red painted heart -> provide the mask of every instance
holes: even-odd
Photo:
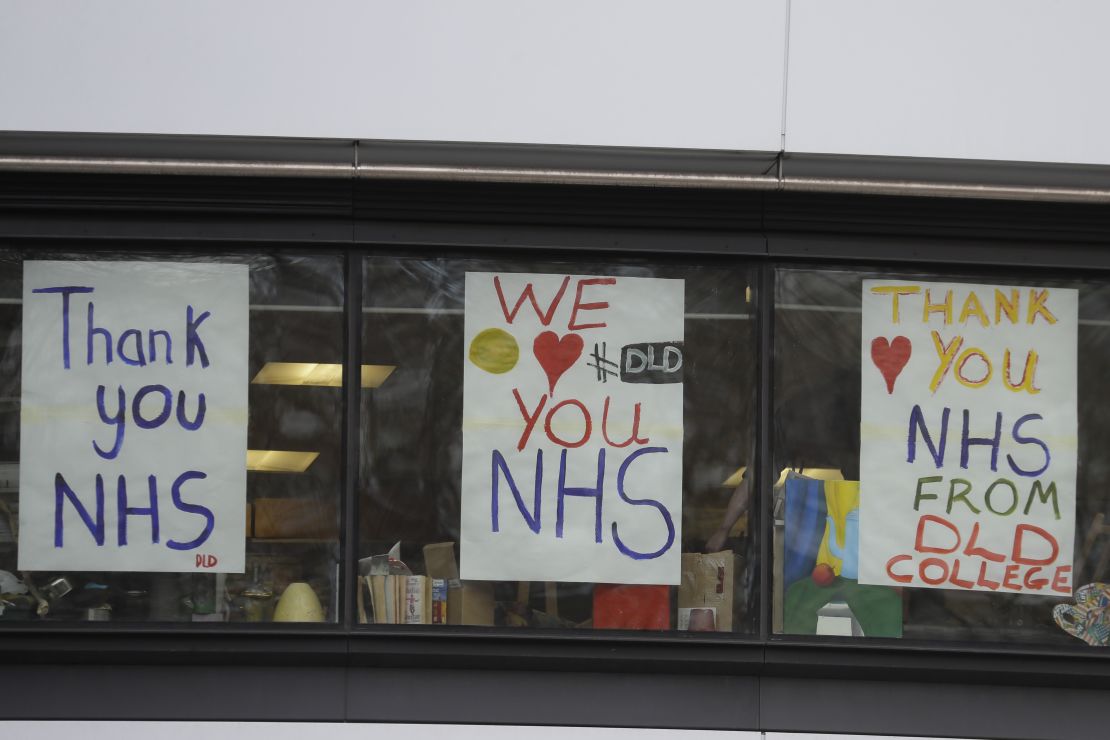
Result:
[[[534,339],[533,351],[548,379],[550,392],[553,396],[555,386],[560,378],[579,358],[583,349],[583,340],[578,334],[568,334],[560,338],[552,331],[544,331]]]
[[[884,337],[878,337],[873,340],[871,346],[871,357],[874,364],[880,371],[886,383],[888,394],[893,394],[894,383],[910,359],[912,348],[910,340],[904,336],[897,336],[890,342]]]

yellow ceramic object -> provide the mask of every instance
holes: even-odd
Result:
[[[303,582],[296,582],[289,585],[280,598],[274,611],[273,621],[278,622],[323,622],[325,618],[324,611],[316,594],[308,584]]]

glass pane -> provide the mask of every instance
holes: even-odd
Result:
[[[1102,522],[1107,509],[1105,444],[1110,433],[1110,415],[1097,399],[1110,362],[1110,286],[1093,281],[978,275],[785,269],[775,272],[774,437],[775,470],[783,472],[774,489],[773,627],[776,633],[1081,645],[1071,633],[1098,634],[1104,597],[1081,586],[1108,578],[1110,531]]]
[[[751,271],[733,265],[539,260],[369,257],[365,263],[360,528],[359,621],[382,624],[457,624],[519,628],[754,631],[756,616],[756,524],[749,521],[743,470],[752,464],[756,357]]]
[[[0,258],[0,367],[0,491],[0,621],[210,622],[337,621],[339,551],[339,504],[342,480],[340,375],[328,371],[343,361],[343,258],[323,255],[124,252],[75,253],[10,250]],[[229,551],[245,547],[243,569],[216,574],[218,559],[198,548],[195,566],[179,572],[145,572],[143,567],[90,571],[61,568],[21,573],[16,560],[20,533],[20,497],[21,371],[24,350],[23,261],[62,260],[71,274],[150,288],[148,266],[156,262],[228,267],[220,275],[247,267],[244,282],[248,338],[245,358],[225,347],[241,370],[239,397],[245,394],[247,417],[220,419],[225,410],[210,404],[207,417],[211,424],[246,425],[246,490],[227,490],[225,495],[245,504],[245,526],[228,533]],[[89,315],[79,293],[70,296],[75,382],[88,383],[88,374],[125,394],[119,424],[109,424],[81,405],[72,410],[94,440],[106,448],[118,429],[119,456],[99,452],[88,469],[72,473],[73,496],[48,504],[60,508],[66,544],[100,538],[99,551],[145,546],[150,554],[174,541],[175,516],[185,510],[200,522],[202,495],[217,495],[193,481],[175,492],[168,481],[149,482],[151,504],[147,507],[148,477],[132,474],[144,462],[125,455],[144,437],[180,423],[181,415],[168,415],[160,427],[140,387],[157,363],[199,361],[203,342],[216,367],[218,337],[206,336],[201,311],[215,300],[210,290],[197,296],[193,321],[200,343],[187,340],[176,325],[163,334],[149,329],[151,311],[128,309],[127,297],[117,303],[129,322],[114,321],[105,300]],[[156,451],[150,465],[200,467],[191,456],[170,446]],[[93,472],[106,480],[102,521],[97,508]],[[60,470],[74,471],[73,461],[50,460]],[[112,419],[117,400],[110,390],[105,404]],[[228,530],[214,514],[208,532]],[[109,350],[115,354],[115,364],[103,364]],[[185,422],[193,412],[191,399],[185,406]],[[126,327],[139,329],[125,339]],[[116,477],[126,481],[122,495]]]

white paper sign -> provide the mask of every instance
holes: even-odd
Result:
[[[540,274],[466,273],[461,554],[461,574],[464,579],[677,584],[680,578],[683,419],[684,284],[682,280]]]
[[[21,425],[19,568],[29,570],[242,572],[244,568],[247,398],[248,269],[242,265],[140,262],[73,262],[27,261],[24,266]]]
[[[1068,289],[885,280],[863,282],[860,557],[860,583],[1050,595],[1070,595],[1075,520],[1077,440],[1077,291]]]

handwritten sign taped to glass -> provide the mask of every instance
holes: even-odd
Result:
[[[183,263],[27,261],[24,266],[20,492],[19,568],[29,570],[242,572],[244,567],[247,396],[248,274],[244,265]]]
[[[1069,289],[956,283],[868,280],[863,282],[862,351],[860,582],[872,584],[1051,595],[1070,594],[1075,521],[1077,440],[1077,291]]]
[[[683,280],[543,274],[466,273],[461,556],[462,578],[485,580],[529,580],[656,584],[678,584],[680,573],[684,334],[684,284]]]

